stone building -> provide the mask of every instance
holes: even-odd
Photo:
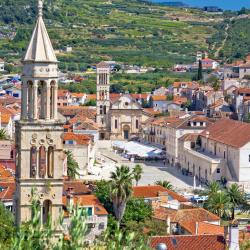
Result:
[[[23,60],[22,89],[22,106],[21,119],[16,124],[17,167],[16,174],[16,189],[14,201],[15,216],[17,225],[29,220],[32,218],[32,211],[31,207],[32,201],[32,190],[34,189],[38,198],[37,206],[41,207],[41,220],[44,224],[50,215],[53,224],[57,223],[62,210],[63,174],[63,164],[64,158],[62,137],[63,128],[62,123],[57,116],[57,99],[58,77],[58,62],[56,57],[44,23],[42,15],[43,2],[39,0],[38,5],[39,12],[36,25],[34,29],[32,37]]]
[[[131,94],[122,94],[117,97],[112,99],[110,95],[110,68],[108,64],[104,62],[102,62],[97,65],[97,116],[96,121],[99,126],[100,138],[102,140],[106,139],[117,140],[126,140],[134,138],[139,136],[141,129],[141,124],[146,121],[150,117],[148,113],[144,112],[142,107],[140,103],[133,98]]]

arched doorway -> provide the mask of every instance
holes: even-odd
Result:
[[[43,217],[42,215],[43,220],[43,224],[45,224],[49,221],[47,220],[52,217],[52,202],[49,200],[45,200],[43,203]]]
[[[127,140],[129,139],[130,129],[131,128],[127,125],[126,124],[123,128],[124,139]]]

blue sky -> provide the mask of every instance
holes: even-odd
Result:
[[[206,5],[207,6],[216,6],[220,7],[224,9],[228,9],[237,10],[243,8],[241,7],[245,7],[250,8],[250,0],[152,0],[155,1],[162,2],[175,1],[179,1],[183,2],[192,6],[198,6],[202,7]]]

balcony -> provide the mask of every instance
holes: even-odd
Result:
[[[212,154],[205,152],[203,152],[203,151],[199,149],[200,150],[195,150],[188,148],[186,148],[187,151],[194,156],[202,159],[205,160],[210,163],[219,164],[224,163],[225,161],[224,159]]]

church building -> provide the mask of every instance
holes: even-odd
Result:
[[[41,222],[46,223],[50,214],[53,224],[57,223],[62,211],[63,175],[63,163],[65,156],[63,150],[63,142],[62,140],[63,126],[62,122],[58,119],[57,112],[58,67],[58,63],[42,17],[43,1],[38,0],[38,16],[32,37],[23,60],[22,87],[22,102],[21,119],[16,124],[16,136],[17,158],[15,204],[14,209],[17,225],[30,220],[33,216],[32,211],[32,206],[33,198],[37,199],[37,207],[41,212]]]
[[[127,140],[139,137],[141,130],[142,123],[146,121],[150,116],[143,109],[140,103],[135,100],[130,94],[121,94],[116,98],[110,98],[110,69],[109,64],[102,62],[97,65],[97,124],[99,125],[100,139],[103,140]]]

